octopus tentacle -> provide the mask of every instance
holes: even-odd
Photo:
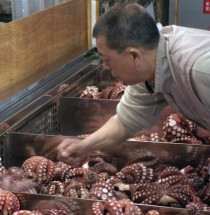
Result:
[[[102,200],[106,200],[110,198],[114,199],[114,189],[112,185],[113,184],[107,183],[109,182],[105,182],[101,181],[103,182],[98,182],[93,185],[90,190],[89,194],[89,198],[94,199]]]
[[[93,214],[96,215],[102,215],[106,214],[106,213],[110,215],[114,215],[118,214],[119,215],[123,215],[123,214],[121,206],[118,202],[118,201],[111,199],[113,200],[109,199],[104,203],[98,202],[93,203],[92,208]]]
[[[113,190],[115,198],[119,200],[120,199],[131,199],[129,200],[133,199],[133,196],[136,190],[136,186],[133,184],[125,184],[120,182],[118,183],[117,183],[113,185],[114,191]]]
[[[89,196],[88,190],[80,183],[75,180],[71,179],[68,179],[65,181],[64,196],[79,198],[87,199]]]
[[[118,171],[116,167],[109,163],[105,162],[98,162],[100,163],[95,164],[92,169],[94,171],[98,173],[105,172],[106,172],[110,175],[115,175]]]
[[[140,184],[137,189],[137,190],[134,195],[133,200],[134,202],[146,204],[162,205],[166,205],[175,204],[185,207],[191,200],[192,202],[192,197],[189,191],[182,186],[180,185],[174,185],[172,186],[160,184],[153,182],[155,183],[148,183]]]
[[[179,114],[171,114],[164,123],[163,130],[163,138],[167,140],[169,142],[174,142],[174,143],[178,142],[194,144],[202,144],[202,141],[198,138],[196,137],[195,133],[196,125],[192,122],[185,118]]]
[[[33,210],[38,211],[45,212],[46,214],[50,214],[50,213],[46,211],[52,211],[54,210],[65,213],[66,214],[61,214],[60,215],[73,214],[83,214],[83,209],[82,205],[80,205],[73,199],[59,199],[59,198],[55,200],[57,201],[47,200],[43,200],[39,201],[35,204],[33,206]],[[58,214],[56,215],[59,215],[59,212]],[[52,212],[51,214],[53,214]]]
[[[198,195],[202,200],[204,203],[210,204],[210,182],[208,182],[198,193]]]
[[[131,201],[128,199],[122,199],[117,202],[120,204],[120,205],[122,209],[123,214],[126,215],[134,215],[132,214],[138,215],[142,215],[142,213],[141,209],[137,206]]]
[[[153,175],[153,169],[148,167],[141,163],[136,163],[129,166],[127,166],[121,169],[120,172],[124,174],[121,175],[123,176],[122,181],[126,183],[131,184],[139,183],[148,182],[152,181],[154,176]],[[118,173],[117,175],[119,177],[120,177]]]
[[[157,183],[161,184],[165,184],[172,185],[177,184],[184,180],[183,176],[179,169],[173,166],[169,166],[164,169],[159,173]]]
[[[19,210],[20,208],[20,204],[18,198],[12,193],[8,191],[4,190],[0,190],[0,214],[6,214],[10,215],[14,212]]]
[[[46,210],[41,210],[41,213],[44,215],[69,215],[67,213],[61,210],[53,209],[44,209]]]
[[[210,181],[210,158],[208,158],[205,162],[200,172],[202,176],[206,181]]]
[[[51,182],[54,176],[55,164],[54,162],[48,159],[41,156],[33,156],[29,158],[23,163],[22,167],[24,170],[26,174],[36,173],[34,174],[38,177],[36,179],[39,185],[44,183],[46,184],[50,182]]]
[[[160,213],[156,210],[150,210],[144,215],[160,215]]]
[[[68,172],[72,169],[73,169],[73,167],[61,161],[57,161],[59,162],[56,162],[55,167],[55,174],[53,180],[59,180],[63,182],[63,180],[64,182],[67,174],[68,176]]]
[[[44,214],[39,211],[34,211],[24,210],[20,210],[15,212],[11,215],[42,215]]]
[[[50,182],[47,186],[46,191],[45,193],[51,195],[55,195],[62,196],[64,192],[64,184],[62,182],[58,181],[54,181]]]
[[[78,181],[82,183],[84,182],[84,177],[83,179],[84,175],[89,171],[87,169],[79,168],[72,168],[74,169],[70,169],[67,173],[66,172],[65,179],[73,179]]]
[[[80,98],[92,98],[96,99],[99,98],[99,91],[97,87],[95,86],[87,86],[85,90],[84,90],[80,96]]]

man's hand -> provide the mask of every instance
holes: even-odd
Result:
[[[66,138],[59,144],[57,148],[58,154],[57,159],[66,163],[73,166],[80,166],[87,156],[89,151],[91,151],[88,147],[88,146],[85,142],[85,141],[80,139]]]
[[[115,147],[119,146],[119,144],[126,140],[129,136],[129,135],[122,124],[121,124],[119,120],[114,116],[109,119],[103,126],[93,133],[88,136],[84,139],[83,140],[79,139],[67,138],[63,140],[57,148],[58,152],[58,160],[60,160],[64,162],[73,166],[78,166],[82,164],[82,163],[89,154],[97,150],[112,150],[114,146]]]

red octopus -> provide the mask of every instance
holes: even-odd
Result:
[[[67,176],[69,172],[69,171],[73,169],[73,167],[69,165],[64,163],[65,162],[59,161],[55,163],[55,173],[53,179],[54,180],[58,180],[64,182],[67,177]]]
[[[2,189],[13,192],[23,192],[27,193],[36,194],[38,193],[38,185],[36,182],[29,178],[24,177],[24,171],[22,168],[13,166],[7,169],[7,170],[5,169],[4,173],[1,173],[0,176],[1,185]]]
[[[55,163],[52,161],[48,159],[41,156],[33,156],[29,158],[23,163],[22,167],[24,170],[26,175],[34,177],[34,179],[39,183],[37,184],[41,184],[45,183],[46,184],[52,181],[53,178],[55,173]]]
[[[93,203],[92,208],[93,214],[96,215],[103,215],[106,213],[110,215],[142,215],[141,209],[139,208],[132,202],[128,199],[123,199],[118,201],[113,199],[109,199],[104,202],[97,202]]]
[[[114,82],[109,86],[102,90],[102,92],[100,94],[100,98],[103,99],[117,99],[119,100],[122,96],[123,95],[126,88],[126,85],[122,84],[124,83],[120,81],[115,81],[117,82]]]
[[[98,88],[95,86],[87,86],[87,87],[82,93],[80,96],[82,98],[88,98],[99,99],[100,95]]]
[[[20,210],[15,212],[11,215],[42,215],[44,214],[39,211],[34,211],[24,210]]]
[[[90,190],[89,194],[89,198],[93,199],[102,200],[112,199],[116,198],[114,196],[114,188],[112,184],[111,183],[102,181],[103,182],[98,182],[93,185]]]
[[[87,199],[89,197],[89,193],[85,186],[81,183],[73,179],[66,179],[65,184],[64,182],[65,187],[64,190],[64,194],[62,195],[75,198],[80,198]]]
[[[148,182],[152,181],[154,176],[153,175],[153,169],[146,166],[142,163],[136,163],[131,165],[130,165],[123,168],[120,171],[116,176],[120,178],[124,183],[129,184],[135,184],[139,183]]]
[[[210,212],[210,206],[207,205],[199,201],[194,201],[196,202],[190,202],[186,205],[186,209],[189,215],[201,215],[203,211],[204,212]]]
[[[182,143],[197,144],[201,144],[205,143],[206,144],[210,144],[210,131],[204,129],[198,126],[193,122],[187,119],[181,115],[176,113],[177,114],[171,114],[164,123],[163,130],[163,137],[166,141],[176,143]]]
[[[55,200],[43,200],[39,201],[33,205],[33,210],[35,211],[39,211],[43,213],[43,215],[54,215],[52,214],[59,215],[78,214],[83,214],[84,212],[84,210],[83,205],[78,204],[78,203],[76,200],[72,199],[61,199],[57,198],[55,202]]]
[[[156,210],[150,210],[144,215],[160,215],[160,213]]]
[[[23,210],[17,211],[11,215],[68,215],[68,214],[60,210],[54,209],[46,209],[44,210],[39,211],[35,211]]]
[[[207,181],[210,181],[210,157],[207,159],[206,160],[200,172],[201,172],[202,177]]]
[[[133,141],[149,141],[160,142],[160,139],[158,133],[154,132],[152,133],[148,136],[148,135],[135,136],[128,139],[128,140]]]
[[[189,191],[186,189],[181,185],[172,185],[174,186],[159,184],[154,182],[152,183],[144,183],[139,185],[134,195],[133,200],[134,202],[138,203],[147,204],[160,205],[164,205],[168,206],[175,205],[181,207],[185,207],[188,203],[192,201],[192,197]]]
[[[18,198],[12,193],[8,191],[0,189],[0,214],[6,215],[10,215],[14,212],[19,210],[20,208],[20,204]]]
[[[99,93],[99,89],[95,86],[87,86],[85,90],[84,90],[80,96],[80,98],[85,98],[102,99],[115,99],[119,100],[122,96],[123,95],[126,88],[126,85],[122,84],[124,83],[120,81],[114,81],[116,82],[112,82],[110,86],[107,87],[100,92]]]
[[[59,196],[63,196],[64,192],[64,190],[65,186],[64,186],[63,182],[59,181],[54,181],[50,182],[47,186],[43,186],[42,189],[41,193],[46,194]]]

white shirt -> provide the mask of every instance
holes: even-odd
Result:
[[[166,80],[169,73],[170,72],[166,55],[165,48],[165,41],[162,39],[160,39],[157,55],[156,62],[156,70],[161,69],[162,76],[156,75],[155,78],[155,83],[154,94],[150,94],[147,89],[144,83],[140,83],[132,86],[128,86],[122,98],[117,107],[117,113],[116,115],[119,120],[124,126],[130,135],[134,134],[138,131],[143,128],[151,128],[158,120],[162,110],[167,104],[165,99],[162,94],[159,94],[161,91],[163,80]],[[203,104],[210,108],[210,94],[209,90],[210,84],[210,52],[209,52],[199,58],[195,63],[191,71],[191,79],[193,88],[196,94],[200,100]]]

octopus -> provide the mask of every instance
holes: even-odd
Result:
[[[122,84],[124,83],[120,81],[114,81],[116,82],[112,82],[110,86],[107,87],[100,92],[98,88],[95,86],[87,86],[85,90],[81,93],[80,98],[85,98],[102,99],[115,99],[119,100],[122,96],[123,95],[126,88],[126,85]]]
[[[45,209],[47,210],[35,211],[23,210],[17,211],[11,215],[68,215],[68,214],[60,210],[52,209],[47,209],[49,210]]]
[[[65,179],[65,180],[68,179],[73,179],[78,182],[84,184],[84,176],[87,172],[89,170],[79,167],[78,168],[74,168],[69,170],[67,174],[66,172]]]
[[[131,199],[129,200],[133,199],[133,196],[136,190],[136,185],[132,184],[125,184],[121,182],[118,182],[113,184],[114,192],[113,191],[114,195],[114,196],[116,200],[127,199]]]
[[[4,190],[0,189],[0,214],[5,215],[10,215],[16,211],[18,211],[20,208],[20,204],[18,198],[11,192]]]
[[[25,175],[28,175],[28,177],[32,177],[31,176],[36,180],[38,184],[43,184],[43,183],[47,184],[47,183],[51,182],[54,176],[55,170],[55,163],[52,161],[48,159],[41,156],[33,156],[24,161],[22,168],[24,169]]]
[[[114,175],[118,172],[117,168],[113,165],[107,162],[98,162],[100,163],[96,163],[91,169],[93,171],[99,174],[103,172],[105,172],[109,174],[110,175]]]
[[[69,173],[69,171],[73,169],[73,167],[69,165],[64,163],[65,162],[59,161],[55,163],[55,173],[53,179],[54,180],[58,180],[64,182],[67,177]]]
[[[147,135],[135,136],[128,139],[130,141],[149,141],[160,142],[160,139],[158,133],[154,132],[152,132],[149,136]]]
[[[135,184],[139,183],[148,182],[152,181],[154,176],[153,175],[153,169],[146,166],[142,163],[134,163],[134,164],[127,166],[121,169],[119,173],[116,174],[116,176],[120,178],[124,183],[129,184]],[[123,174],[120,174],[121,173]]]
[[[66,83],[64,83],[60,85],[57,91],[57,93],[61,93],[62,91],[62,95],[65,93],[69,92],[68,88],[70,85]],[[63,91],[64,91],[64,92],[63,93]]]
[[[92,186],[93,185],[97,182],[103,181],[107,181],[110,177],[109,173],[105,172],[98,173],[94,171],[91,170],[89,171],[84,175],[85,187],[88,189],[90,189]]]
[[[84,162],[82,165],[82,168],[87,169],[91,169],[91,170],[95,168],[96,168],[98,167],[93,167],[98,163],[102,162],[106,163],[110,163],[109,164],[111,168],[111,163],[115,168],[118,164],[116,163],[118,163],[116,158],[112,155],[108,153],[99,151],[98,150],[94,152],[90,155],[89,156]]]
[[[210,212],[210,207],[207,205],[199,201],[194,201],[196,202],[190,202],[186,205],[186,209],[189,215],[201,215],[203,211],[208,212]]]
[[[102,181],[103,182],[98,182],[93,185],[90,190],[89,194],[89,198],[99,200],[106,200],[112,198],[110,199],[114,199],[114,188],[112,184],[111,183]]]
[[[198,195],[202,200],[203,202],[209,205],[210,205],[210,182],[209,182],[205,184],[201,190],[200,188]]]
[[[204,179],[196,174],[195,169],[190,166],[186,166],[186,167],[180,170],[177,168],[173,166],[168,166],[170,167],[167,167],[161,171],[159,173],[157,178],[156,183],[161,184],[165,186],[168,186],[181,185],[189,192],[192,197],[192,199],[196,199],[198,195],[199,190],[202,189],[205,184]]]
[[[60,181],[54,181],[50,182],[46,187],[44,186],[43,185],[42,192],[40,193],[46,194],[59,196],[63,196],[64,192],[64,188],[65,188],[64,184]]]
[[[183,183],[185,184],[189,182],[189,183],[194,179],[198,178],[198,175],[193,167],[189,166],[187,166],[184,168],[180,170],[177,167],[173,166],[169,166],[160,171],[158,175],[157,182],[163,184],[167,184],[171,185]]]
[[[142,215],[141,209],[136,206],[133,202],[128,199],[123,199],[118,201],[109,199],[104,202],[96,202],[92,204],[92,211],[94,215],[102,215],[106,214],[113,215]]]
[[[168,206],[175,205],[178,207],[185,207],[188,203],[192,201],[192,196],[189,191],[179,184],[177,185],[171,185],[173,186],[167,185],[159,184],[155,182],[151,183],[145,183],[139,184],[139,185],[134,195],[133,200],[133,201],[137,203],[159,205],[163,205]]]
[[[64,194],[62,195],[75,198],[80,198],[87,199],[89,197],[89,193],[85,186],[86,185],[84,185],[73,179],[67,179],[64,184],[65,185],[64,190]]]
[[[196,124],[177,113],[175,114],[171,114],[164,123],[163,130],[163,136],[168,142],[177,143],[200,144],[199,145],[203,143],[200,139],[196,137],[195,133],[196,133]]]
[[[15,212],[11,215],[42,215],[44,214],[39,211],[34,211],[24,210],[20,210]]]
[[[160,215],[160,213],[156,210],[149,210],[148,213],[147,211],[145,215]]]
[[[0,178],[1,184],[2,189],[12,192],[21,192],[26,193],[37,194],[38,192],[38,185],[36,182],[29,178],[25,178],[24,175],[24,171],[22,168],[13,166],[13,167],[8,168],[7,170],[5,169],[4,173],[0,174]]]
[[[53,209],[46,209],[44,210],[40,210],[41,214],[44,215],[67,215],[69,214],[61,210]]]
[[[82,167],[73,167],[62,162],[54,162],[46,158],[39,156],[33,156],[25,161],[21,167],[11,167],[7,170],[0,162],[0,173],[1,185],[6,187],[5,178],[9,182],[7,186],[9,190],[9,184],[19,181],[27,184],[29,181],[38,187],[37,192],[51,195],[85,199],[102,200],[101,204],[97,203],[95,207],[95,213],[114,213],[115,209],[115,201],[119,206],[119,211],[123,214],[139,214],[139,211],[135,209],[130,210],[135,203],[158,205],[163,205],[173,207],[187,207],[189,211],[209,210],[210,189],[209,176],[209,159],[207,159],[200,171],[189,165],[179,170],[178,167],[166,165],[163,165],[156,169],[157,161],[153,154],[142,149],[135,154],[132,150],[129,155],[131,164],[125,163],[120,168],[115,159],[112,155],[98,151],[89,156]],[[50,214],[48,210],[57,210],[58,214],[66,213],[69,214],[76,208],[81,209],[76,205],[70,205],[68,198],[66,202],[59,201],[39,202],[33,210],[46,214]],[[159,214],[154,211],[147,214]],[[23,192],[30,192],[30,187]],[[199,215],[199,211],[194,214]],[[20,188],[17,192],[21,192]]]
[[[98,88],[95,86],[87,86],[87,87],[82,93],[80,96],[80,98],[88,98],[99,99],[100,95]]]
[[[206,159],[206,160],[200,172],[202,176],[206,181],[210,181],[210,158]]]
[[[122,95],[123,95],[126,88],[126,85],[122,84],[124,83],[120,81],[115,81],[117,82],[114,82],[109,86],[102,90],[102,92],[100,94],[100,98],[103,99],[117,99],[117,100],[121,99]]]

